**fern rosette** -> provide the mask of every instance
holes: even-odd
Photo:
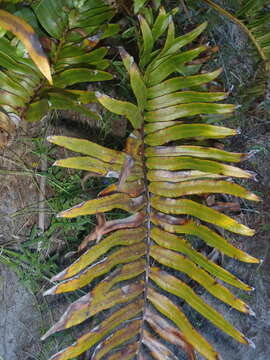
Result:
[[[197,351],[209,360],[219,359],[219,355],[214,349],[191,324],[181,307],[184,302],[227,334],[243,344],[253,345],[240,331],[236,329],[217,311],[203,300],[192,287],[189,280],[195,282],[229,306],[249,315],[254,314],[248,305],[234,295],[224,284],[228,284],[242,290],[251,291],[250,287],[195,248],[188,239],[192,236],[232,258],[249,263],[258,263],[257,259],[236,248],[220,234],[219,229],[224,229],[237,234],[252,236],[254,231],[218,210],[206,201],[208,194],[227,194],[258,202],[257,196],[234,182],[232,178],[251,178],[252,174],[230,164],[244,160],[247,155],[229,152],[206,144],[236,134],[235,130],[207,123],[207,117],[233,113],[234,105],[217,103],[227,96],[221,92],[208,92],[206,85],[220,74],[220,70],[207,73],[194,74],[193,60],[206,50],[204,44],[188,50],[182,49],[199,36],[207,25],[202,24],[186,35],[176,37],[172,15],[161,9],[156,19],[139,17],[141,32],[139,66],[125,50],[120,49],[122,59],[130,78],[131,87],[137,100],[136,104],[115,99],[97,92],[98,101],[111,112],[127,117],[134,129],[128,138],[125,150],[117,151],[96,144],[90,141],[53,135],[48,141],[85,155],[56,161],[55,165],[88,171],[94,176],[114,177],[118,180],[102,191],[96,199],[92,199],[60,213],[60,217],[70,218],[96,214],[97,226],[84,240],[80,247],[82,254],[75,262],[52,279],[58,284],[46,291],[46,295],[68,292],[89,286],[89,292],[70,305],[60,320],[43,337],[76,325],[90,318],[94,319],[95,325],[72,345],[52,356],[51,360],[72,359],[91,348],[92,359],[159,359],[178,359],[174,349],[180,348],[193,360]],[[114,209],[122,209],[128,216],[108,221],[105,213]],[[163,48],[157,49],[161,37],[167,30],[167,36]]]

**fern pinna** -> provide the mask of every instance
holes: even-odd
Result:
[[[240,343],[252,345],[251,341],[226,321],[224,317],[199,297],[186,279],[190,278],[226,304],[244,313],[252,315],[252,309],[223,285],[223,281],[242,290],[251,291],[250,287],[194,248],[184,236],[192,235],[224,254],[244,262],[257,263],[258,260],[233,246],[219,233],[218,227],[239,234],[252,236],[255,232],[212,207],[206,202],[206,194],[229,194],[257,202],[257,196],[232,181],[232,178],[250,178],[253,174],[226,163],[235,163],[245,159],[247,155],[229,152],[205,145],[212,139],[219,139],[234,135],[236,131],[228,128],[207,124],[207,115],[216,116],[232,113],[234,105],[215,103],[227,97],[223,92],[208,92],[206,84],[220,75],[220,70],[195,75],[193,60],[207,49],[204,45],[179,51],[200,35],[207,25],[203,24],[184,36],[176,37],[172,15],[161,9],[156,19],[139,17],[141,33],[139,67],[125,50],[120,49],[123,62],[129,74],[131,87],[136,98],[136,104],[114,99],[98,92],[97,97],[100,103],[111,112],[127,117],[134,129],[128,138],[125,150],[118,151],[107,148],[86,140],[57,136],[49,137],[50,142],[85,155],[56,161],[57,166],[86,170],[94,176],[114,177],[118,180],[102,191],[96,199],[92,199],[60,213],[60,217],[71,218],[93,214],[97,216],[97,225],[79,247],[83,254],[65,270],[53,277],[52,281],[59,282],[44,294],[57,294],[73,291],[89,285],[90,292],[70,305],[60,320],[42,338],[93,318],[93,328],[70,346],[54,355],[51,360],[73,359],[91,348],[91,360],[104,359],[116,360],[141,359],[177,359],[174,345],[184,350],[190,359],[195,359],[196,351],[209,360],[220,358],[213,347],[194,329],[181,308],[179,298]],[[114,209],[120,209],[128,213],[119,219],[107,221],[105,213]],[[163,48],[157,49],[161,35],[167,30],[167,36]]]

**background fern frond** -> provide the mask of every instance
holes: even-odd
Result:
[[[259,98],[263,96],[268,103],[269,91],[270,58],[270,11],[269,6],[264,0],[243,0],[238,10],[236,13],[232,13],[221,6],[214,1],[210,0],[202,0],[205,2],[211,7],[238,25],[248,36],[256,49],[255,54],[258,60],[258,69],[253,83],[249,88],[245,90],[246,100],[249,101],[249,98]]]
[[[0,38],[0,66],[1,92],[0,96],[1,112],[14,117],[32,122],[40,120],[52,110],[65,109],[81,113],[91,118],[101,119],[98,113],[84,105],[96,101],[95,94],[86,91],[82,83],[86,83],[113,79],[112,75],[104,70],[111,64],[105,58],[108,48],[98,46],[101,40],[118,32],[120,26],[109,23],[115,13],[114,9],[102,0],[78,2],[74,0],[69,2],[64,1],[40,0],[34,2],[32,7],[12,7],[13,15],[1,9],[0,24],[23,40],[28,47],[30,58],[23,45],[9,32]],[[53,84],[53,87],[45,80],[32,60],[41,68],[48,64],[47,59],[41,51],[41,44],[51,65],[52,80],[46,75]],[[21,27],[10,27],[9,21],[18,23]],[[80,82],[80,88],[76,87]]]

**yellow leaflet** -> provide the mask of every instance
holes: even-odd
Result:
[[[11,32],[21,40],[33,61],[41,72],[46,78],[51,85],[53,83],[51,74],[50,67],[48,60],[42,48],[37,36],[34,31],[32,27],[24,20],[3,10],[0,10],[0,26],[7,30]]]

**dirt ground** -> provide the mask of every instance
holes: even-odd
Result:
[[[270,129],[270,119],[266,112],[262,113],[255,102],[252,108],[245,111],[239,111],[236,117],[228,121],[229,126],[241,128],[241,133],[231,141],[229,149],[233,151],[248,152],[254,150],[259,150],[257,154],[242,164],[242,167],[257,173],[257,182],[248,181],[248,187],[261,196],[262,202],[256,205],[245,202],[241,202],[242,213],[238,216],[242,222],[257,230],[256,235],[251,238],[230,238],[237,246],[263,261],[256,266],[244,264],[225,258],[223,265],[250,285],[255,287],[255,291],[250,294],[235,293],[250,305],[256,314],[256,318],[243,315],[220,304],[205,294],[204,297],[219,310],[256,345],[256,349],[238,344],[227,336],[218,331],[208,322],[200,318],[196,320],[209,341],[216,345],[216,349],[222,354],[224,360],[268,360],[270,352],[270,255],[269,247],[270,213],[269,195],[270,191],[270,145],[269,141]],[[40,295],[36,296],[20,282],[17,275],[7,266],[0,264],[0,360],[45,360],[62,345],[63,337],[57,337],[49,343],[41,344],[40,337],[43,331],[58,319],[60,314],[66,306],[65,298],[42,301]],[[10,244],[15,245],[27,237],[32,227],[38,220],[37,213],[28,211],[16,216],[17,212],[38,201],[39,195],[31,177],[19,175],[6,175],[0,174],[0,246]],[[230,31],[226,31],[227,22],[223,29],[219,26],[212,30],[214,33],[212,41],[220,39],[224,48],[217,58],[217,65],[225,66],[224,80],[227,89],[232,88],[232,101],[240,102],[239,93],[242,87],[245,76],[249,77],[254,71],[254,64],[251,56],[247,55],[247,41],[244,35],[240,33],[236,27],[230,25]],[[12,159],[16,162],[19,158],[26,162],[33,161],[27,147],[32,133],[30,132],[21,140],[15,140],[6,152],[0,153],[0,168],[15,169],[14,163],[4,158]],[[37,129],[44,129],[45,124],[40,124]],[[71,135],[75,136],[79,134],[71,131]],[[52,313],[47,309],[54,307]],[[234,44],[234,50],[230,44]],[[223,34],[220,38],[219,32]]]

